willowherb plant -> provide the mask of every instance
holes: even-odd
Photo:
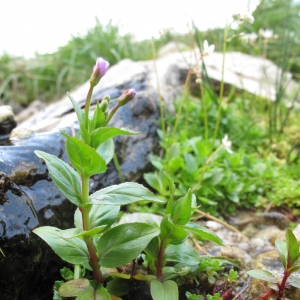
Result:
[[[266,270],[252,270],[247,272],[250,276],[270,283],[270,288],[259,296],[256,300],[266,300],[271,299],[270,297],[274,295],[276,296],[276,300],[280,300],[284,299],[284,291],[290,286],[300,288],[300,283],[298,278],[294,277],[290,277],[292,273],[297,272],[300,268],[300,264],[297,262],[300,256],[300,249],[299,244],[292,231],[288,228],[286,231],[286,242],[280,239],[275,240],[275,245],[279,254],[284,269],[283,276],[281,282],[279,282],[274,275],[270,272]]]
[[[159,228],[145,223],[122,224],[111,228],[117,217],[121,205],[143,200],[161,202],[148,189],[137,183],[124,183],[104,188],[90,195],[89,188],[89,179],[92,175],[105,172],[108,164],[114,156],[114,150],[113,137],[121,135],[133,135],[139,133],[123,128],[108,127],[108,123],[119,108],[134,98],[137,92],[133,89],[126,90],[112,110],[108,112],[109,96],[104,97],[101,103],[96,106],[93,116],[89,118],[90,105],[93,89],[105,74],[109,66],[108,62],[98,57],[90,79],[90,87],[86,100],[85,111],[82,111],[74,99],[69,95],[77,115],[80,130],[72,137],[63,130],[62,133],[66,139],[65,149],[68,157],[74,168],[67,163],[52,155],[41,151],[35,151],[36,155],[46,162],[52,180],[63,195],[78,207],[74,215],[75,227],[64,231],[54,227],[46,226],[37,228],[33,232],[42,238],[63,260],[74,265],[74,279],[60,286],[59,291],[61,297],[78,297],[75,299],[117,299],[117,297],[110,295],[104,286],[105,278],[101,268],[106,266],[110,268],[120,266],[132,260],[143,251],[152,239],[160,234]],[[83,267],[93,272],[93,281],[81,277]]]

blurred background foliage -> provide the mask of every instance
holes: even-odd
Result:
[[[120,35],[118,27],[111,22],[104,26],[97,19],[95,25],[85,36],[75,36],[65,45],[59,48],[55,53],[47,54],[36,54],[34,58],[26,59],[5,54],[0,57],[0,104],[9,104],[18,109],[26,106],[35,99],[39,99],[45,102],[55,101],[68,91],[85,82],[89,77],[96,57],[101,56],[107,60],[113,65],[126,57],[136,61],[152,59],[151,41],[147,40],[136,42],[131,34]],[[266,57],[272,60],[285,71],[291,71],[296,80],[300,80],[300,39],[299,18],[300,5],[299,1],[287,0],[262,0],[253,14],[255,20],[253,24],[243,23],[234,29],[228,24],[229,32],[228,37],[236,36],[229,41],[227,51],[239,51],[253,55]],[[216,51],[222,51],[223,35],[223,28],[218,28],[198,33],[198,38],[202,41],[206,39],[212,44],[216,44]],[[154,41],[156,50],[171,41],[181,42],[190,45],[190,34],[181,35],[175,34],[167,30],[162,36]],[[264,37],[263,30],[271,29],[274,34],[270,37]],[[237,37],[242,31],[246,34],[243,38]]]

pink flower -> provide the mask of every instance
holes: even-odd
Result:
[[[93,70],[90,79],[90,83],[93,87],[97,85],[102,77],[104,76],[109,66],[109,63],[105,60],[103,58],[99,57],[100,58],[97,58],[95,66],[94,65]]]
[[[118,103],[120,107],[123,106],[135,97],[136,93],[136,90],[134,89],[127,89],[118,99]]]

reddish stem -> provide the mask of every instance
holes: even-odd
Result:
[[[165,247],[166,249],[165,243],[166,242],[162,241],[160,247],[158,255],[158,258],[156,262],[155,260],[156,272],[156,276],[158,280],[163,281],[164,277],[163,276],[162,270],[164,265],[164,261]]]
[[[103,284],[104,282],[100,268],[100,266],[98,263],[98,258],[95,249],[94,243],[92,238],[88,236],[89,237],[84,237],[84,240],[87,246],[90,258],[89,261],[89,263],[93,271],[93,275],[95,280],[98,282]]]
[[[276,300],[280,300],[282,299],[284,290],[286,286],[286,282],[289,276],[290,276],[290,272],[289,274],[285,269],[284,274],[284,275],[280,285],[278,287],[278,292]]]

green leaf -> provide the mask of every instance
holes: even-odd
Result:
[[[299,277],[294,277],[292,276],[288,278],[287,283],[294,287],[299,288],[300,290],[300,282]]]
[[[149,155],[149,160],[154,167],[159,170],[162,170],[164,167],[163,162],[161,158],[155,155]]]
[[[95,174],[101,173],[106,170],[106,164],[102,157],[98,153],[97,151],[82,141],[70,136],[65,132],[62,131],[62,134],[67,138],[66,145],[66,150],[69,158],[75,168],[80,175],[88,176],[89,177]]]
[[[187,225],[183,226],[182,227],[200,236],[202,239],[207,240],[214,242],[219,245],[224,245],[223,241],[219,238],[216,234],[205,227],[194,223],[189,222]]]
[[[76,297],[83,291],[89,288],[91,288],[91,286],[88,279],[84,278],[81,278],[77,279],[71,280],[65,283],[59,288],[59,292],[62,297]]]
[[[109,300],[113,299],[111,297],[105,288],[100,284],[99,283],[96,289],[92,287],[81,292],[76,299],[77,300]]]
[[[113,185],[96,192],[89,196],[89,203],[93,204],[117,205],[124,205],[138,201],[145,200],[147,201],[162,202],[162,201],[155,197],[156,196],[152,193],[142,185],[132,182],[123,183],[118,185]]]
[[[172,210],[172,212],[171,216],[174,224],[179,225],[184,225],[190,220],[191,214],[192,208],[191,210],[192,197],[191,190],[189,189],[188,193],[183,197],[177,200]]]
[[[292,267],[287,270],[289,272],[287,273],[291,273],[290,274],[298,271],[299,269],[300,271],[300,265],[296,265]]]
[[[178,245],[169,245],[166,249],[165,253],[165,257],[167,261],[177,262],[181,262],[187,265],[195,265],[199,264],[199,256],[195,250],[191,247],[185,244],[180,244]]]
[[[67,94],[71,101],[77,116],[80,128],[80,135],[85,142],[86,143],[90,145],[91,138],[89,134],[87,129],[86,129],[84,124],[85,114],[82,110],[78,105],[77,103],[69,93],[67,93]]]
[[[209,183],[213,185],[214,186],[221,182],[222,178],[223,180],[224,174],[224,170],[220,168],[216,168],[211,171],[211,173],[212,175],[209,181]]]
[[[101,236],[97,245],[98,254],[99,256],[100,264],[105,267],[116,267],[124,264],[135,258],[138,255],[144,250],[151,240],[151,239],[159,234],[159,230],[147,224],[143,223],[131,223],[129,224],[123,224],[113,228],[108,231]]]
[[[147,246],[144,251],[145,251],[148,256],[150,256],[153,261],[157,260],[160,247],[160,241],[158,236],[152,239]]]
[[[170,172],[174,173],[178,171],[180,169],[184,167],[184,162],[183,158],[179,157],[174,157],[170,159],[167,165],[168,166],[168,170],[170,170]]]
[[[72,96],[67,92],[67,95],[71,101],[77,116],[79,123],[84,123],[84,113]]]
[[[197,172],[197,163],[194,157],[189,153],[185,153],[184,155],[185,165],[185,169],[186,169],[188,173],[193,174],[195,172]]]
[[[105,119],[105,116],[100,107],[99,103],[97,101],[97,105],[94,112],[90,122],[89,131],[90,133],[96,129],[102,126],[103,123]]]
[[[112,139],[110,139],[101,144],[101,145],[97,150],[97,151],[101,157],[105,160],[106,164],[107,164],[110,162],[114,155],[115,151],[114,143]]]
[[[36,149],[35,153],[39,158],[43,159],[46,163],[51,177],[60,192],[69,200],[74,204],[80,207],[82,202],[81,189],[81,181],[79,176],[71,166],[66,163],[55,156],[42,151],[37,151]]]
[[[87,248],[85,242],[81,239],[77,237],[70,239],[64,238],[61,233],[61,230],[55,227],[45,226],[44,227],[40,227],[33,230],[33,232],[43,239],[53,250],[54,252],[64,260],[72,264],[87,264],[89,261],[89,257]]]
[[[63,230],[61,230],[62,237],[68,239],[76,237],[85,236],[93,236],[98,234],[104,231],[107,226],[106,225],[102,225],[102,226],[95,227],[90,230],[86,231],[78,229],[79,228],[74,228]]]
[[[247,272],[247,274],[253,277],[264,281],[273,283],[277,284],[277,280],[271,272],[264,270],[251,270]]]
[[[157,172],[159,173],[146,173],[144,174],[144,178],[149,186],[150,186],[164,196],[169,196],[170,192],[167,190],[168,184],[167,178],[162,171]]]
[[[178,291],[178,287],[176,283],[174,281],[168,280],[164,282],[161,282],[157,280],[152,280],[150,284],[150,290],[153,300],[178,300],[179,298]]]
[[[286,233],[286,243],[288,254],[288,258],[289,266],[291,267],[297,260],[299,256],[299,245],[295,236],[290,228],[287,228]]]
[[[64,279],[65,281],[69,281],[74,279],[74,272],[69,269],[70,268],[65,267],[62,269],[60,269],[60,273]]]
[[[276,247],[280,256],[282,264],[283,264],[285,271],[287,268],[287,247],[285,242],[280,239],[276,239],[275,244]]]
[[[128,294],[130,290],[129,281],[128,279],[119,278],[117,277],[113,277],[113,279],[108,282],[106,287],[110,294],[112,294],[116,296],[122,296]],[[130,280],[130,275],[129,278]]]
[[[161,230],[161,235],[160,233],[161,240],[163,240],[167,239],[167,242],[173,244],[180,244],[184,242],[188,237],[189,234],[188,231],[179,226],[178,226],[173,223],[170,215],[165,215],[161,222],[160,228]]]
[[[112,225],[116,220],[117,219],[120,208],[120,206],[112,205],[93,205],[89,213],[89,217],[91,228],[93,228],[100,227],[106,225],[105,229],[106,229]],[[82,230],[83,229],[82,222],[82,215],[79,209],[77,209],[75,213],[74,218],[75,227],[78,228]]]
[[[139,133],[140,132],[135,132],[131,130],[124,128],[118,129],[120,128],[110,127],[102,127],[95,130],[91,133],[92,147],[96,149],[100,147],[101,144],[105,142],[105,141],[117,136],[122,135],[135,135]]]

